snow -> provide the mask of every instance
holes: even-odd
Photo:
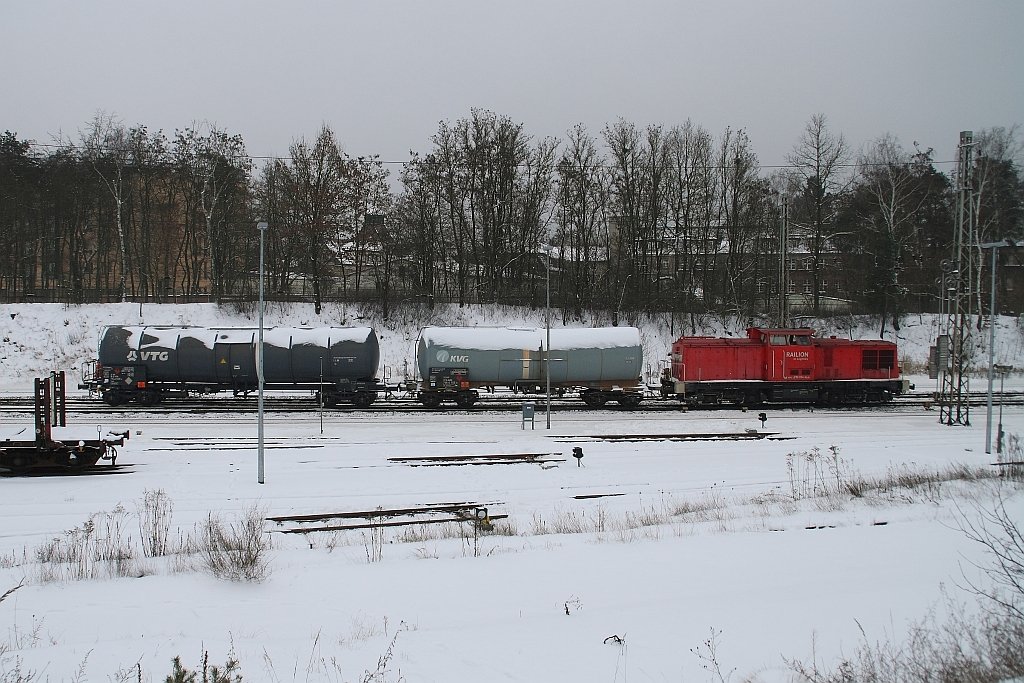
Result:
[[[698,653],[714,637],[723,674],[763,681],[789,681],[783,657],[826,662],[852,652],[864,634],[871,642],[904,635],[909,625],[934,608],[941,614],[943,586],[954,592],[985,558],[957,528],[957,517],[991,500],[994,484],[946,483],[928,495],[906,491],[855,499],[845,496],[793,500],[794,474],[815,477],[818,465],[800,470],[801,454],[836,452],[846,475],[884,476],[895,468],[938,468],[955,462],[986,467],[984,408],[972,411],[972,426],[945,427],[931,410],[768,410],[766,424],[745,412],[633,413],[616,411],[554,412],[549,432],[540,413],[533,430],[515,413],[384,413],[266,414],[266,483],[257,483],[256,417],[253,413],[173,414],[135,410],[76,417],[61,437],[129,430],[131,437],[117,457],[128,473],[85,477],[25,477],[0,479],[0,593],[26,581],[0,604],[7,637],[0,636],[0,672],[35,670],[44,680],[164,680],[175,656],[196,669],[205,650],[218,666],[234,653],[246,681],[362,681],[387,658],[380,681],[712,681]],[[256,505],[266,517],[468,502],[486,505],[490,515],[507,515],[517,534],[473,536],[470,525],[456,525],[466,537],[430,538],[425,524],[420,538],[404,541],[401,529],[385,529],[375,562],[373,532],[282,534],[273,522],[265,526],[274,544],[268,577],[261,583],[224,581],[172,559],[143,559],[131,577],[40,582],[35,549],[94,518],[98,528],[116,518],[137,545],[139,501],[158,489],[173,502],[173,536],[195,534],[211,513],[231,522]],[[31,378],[57,368],[71,370],[94,354],[95,331],[105,324],[138,324],[137,306],[53,307],[8,306],[0,317],[0,361],[6,393],[31,394]],[[219,319],[208,307],[147,308],[144,324],[247,325],[252,321]],[[385,362],[400,366],[424,320],[405,326],[376,325]],[[924,318],[904,325],[900,358],[920,363],[933,322]],[[430,457],[540,454],[536,463],[439,466]],[[1020,334],[1009,319],[998,328],[997,361],[1024,366]],[[273,314],[273,324],[345,325],[352,319],[315,320],[299,310]],[[639,328],[648,357],[671,337],[655,325]],[[0,409],[0,435],[31,426],[31,417]],[[1005,406],[1002,420],[1008,434],[1024,432],[1024,407]],[[480,321],[509,327],[532,321],[481,313]],[[1024,497],[1006,483],[1009,509],[1020,520]],[[679,434],[742,435],[743,440],[669,438]],[[570,455],[574,446],[584,449],[580,467]]]
[[[425,348],[445,347],[461,350],[474,350],[489,351],[509,349],[525,349],[536,350],[541,348],[544,335],[543,330],[498,327],[448,328],[428,327],[423,329],[420,336]]]

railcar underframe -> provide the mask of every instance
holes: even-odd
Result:
[[[670,382],[662,385],[662,396],[672,396],[690,407],[717,405],[755,406],[777,403],[793,404],[800,403],[829,406],[880,404],[888,402],[905,391],[904,380],[794,381],[723,381]]]

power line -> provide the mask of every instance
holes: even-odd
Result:
[[[21,142],[29,147],[81,152],[85,150],[84,146],[70,143],[66,144],[43,143],[29,140]],[[872,163],[854,162],[834,165],[836,168],[853,169],[868,167],[911,166],[917,162],[911,161],[906,161],[893,164],[889,162],[878,162]],[[229,159],[243,159],[255,161],[289,161],[294,162],[294,157],[275,155],[221,155]],[[796,164],[760,164],[751,167],[762,171],[775,170],[796,169],[802,167]],[[375,162],[384,165],[405,166],[416,162],[412,159],[403,161],[374,159],[366,156],[358,156],[354,159],[371,159]],[[727,165],[714,164],[700,166],[708,170],[723,170],[735,168],[735,165]],[[934,166],[955,165],[957,160],[931,160],[930,164]],[[612,166],[606,162],[593,165],[599,168],[607,168]],[[99,146],[93,149],[110,151],[110,147]],[[527,168],[527,164],[516,164],[517,168]],[[419,163],[428,163],[420,159]]]

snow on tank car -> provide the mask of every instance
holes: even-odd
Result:
[[[551,348],[550,360],[545,358],[547,331],[539,328],[427,327],[421,331],[417,344],[417,365],[419,373],[418,400],[428,407],[436,407],[445,401],[452,401],[462,407],[471,407],[479,397],[479,389],[493,390],[500,387],[523,393],[546,393],[549,376],[545,367],[550,366],[551,392],[561,396],[570,391],[579,391],[587,405],[598,407],[612,400],[631,407],[638,405],[642,397],[643,386],[640,379],[643,358],[639,329],[631,327],[550,329]]]
[[[144,405],[154,404],[169,396],[184,396],[230,390],[239,396],[258,389],[257,364],[258,328],[224,328],[145,326],[108,326],[101,331],[97,359],[85,370],[80,388],[87,388],[111,405],[134,401]],[[264,328],[264,388],[284,390],[302,389],[321,392],[326,405],[349,402],[362,406],[372,403],[382,388],[376,378],[380,357],[376,332],[368,327]]]

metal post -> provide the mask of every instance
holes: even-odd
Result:
[[[990,332],[989,349],[988,378],[986,436],[986,443],[985,454],[991,454],[992,417],[993,399],[994,365],[994,353],[995,333],[996,271],[998,246],[992,245],[990,308],[989,319]]]
[[[257,225],[260,236],[259,275],[259,309],[258,313],[259,325],[259,335],[257,351],[258,403],[258,483],[264,484],[265,480],[264,455],[264,248],[265,234],[269,223],[260,221]]]
[[[786,329],[788,313],[787,308],[788,286],[787,258],[788,246],[788,198],[783,196],[783,202],[780,235],[780,248],[779,303],[779,317],[778,326]]]
[[[1000,391],[999,408],[997,432],[997,440],[996,451],[999,456],[997,460],[1001,461],[1003,435],[1002,418],[1002,414],[1005,376],[1009,369],[1009,368],[1003,365],[1000,369]]]
[[[550,253],[551,249],[549,245],[545,251],[546,257],[546,313],[545,317],[546,325],[546,345],[545,358],[546,392],[546,429],[550,429],[551,423],[551,397],[550,364],[551,341],[550,334]]]
[[[1014,247],[1018,245],[1015,240],[1007,238],[999,241],[978,244],[979,249],[992,249],[991,274],[991,283],[989,319],[990,330],[988,370],[987,415],[985,454],[991,454],[992,420],[993,405],[994,365],[994,355],[996,316],[997,255],[999,247]]]

